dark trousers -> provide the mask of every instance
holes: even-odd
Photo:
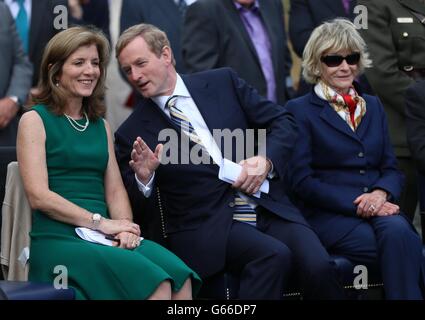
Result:
[[[412,158],[408,157],[397,157],[398,165],[399,168],[405,176],[404,187],[402,193],[400,197],[400,211],[405,213],[404,214],[408,217],[410,221],[413,221],[418,201],[418,193],[417,172],[415,164]]]
[[[393,215],[395,216],[375,217],[360,224],[354,229],[330,248],[327,248],[329,252],[344,256],[351,260],[352,262],[364,265],[368,267],[378,264],[381,271],[386,299],[423,299],[424,271],[424,265],[421,240],[419,236],[407,220],[401,215]]]
[[[291,270],[291,252],[284,244],[270,236],[261,232],[254,227],[242,222],[234,221],[232,225],[228,239],[226,258],[226,270],[240,274],[240,285],[238,295],[238,299],[283,299],[284,285],[288,281]]]
[[[265,233],[277,239],[289,248],[293,256],[293,268],[298,276],[298,281],[305,299],[346,299],[342,286],[338,280],[336,271],[333,266],[331,258],[314,231],[307,226],[287,221],[265,211],[258,215],[258,228]]]

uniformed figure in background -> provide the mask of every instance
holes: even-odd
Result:
[[[359,0],[357,4],[366,6],[368,10],[368,28],[360,30],[368,46],[371,58],[373,62],[373,67],[366,70],[366,76],[373,90],[380,98],[383,103],[388,119],[391,140],[401,169],[406,177],[404,189],[400,202],[401,210],[413,220],[417,202],[416,170],[407,143],[404,110],[404,95],[407,88],[418,79],[425,78],[425,0]]]

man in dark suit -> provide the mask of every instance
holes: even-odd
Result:
[[[16,30],[14,21],[8,8],[4,3],[0,2],[0,64],[1,68],[0,77],[0,146],[16,146],[16,140],[18,118],[17,115],[22,104],[26,99],[31,86],[32,68],[31,64],[23,51],[21,42]]]
[[[179,9],[178,3],[183,1],[167,0],[142,0],[123,0],[122,4],[120,24],[120,33],[134,25],[142,23],[148,23],[156,26],[166,33],[171,45],[176,63],[176,68],[177,72],[185,72],[184,65],[181,56],[181,36],[183,21],[183,11]],[[196,0],[183,0],[186,5],[194,2]]]
[[[315,0],[291,0],[290,4],[289,23],[289,36],[295,53],[300,57],[302,57],[305,46],[313,30],[324,22],[340,17],[346,18],[353,22],[355,17],[354,12],[354,8],[356,4],[356,0],[323,0],[319,1]],[[312,88],[301,77],[296,95],[300,96],[306,94]],[[361,86],[362,91],[371,95],[372,90],[366,79],[363,75],[358,79]]]
[[[154,186],[161,190],[161,197],[166,203],[167,224],[164,231],[168,236],[170,248],[203,278],[211,276],[223,270],[230,270],[240,274],[239,299],[263,298],[280,299],[286,284],[292,261],[300,275],[302,289],[306,297],[325,298],[339,298],[343,294],[329,262],[329,257],[316,236],[300,214],[292,205],[282,189],[283,171],[296,137],[296,127],[291,116],[284,108],[265,99],[228,68],[208,71],[186,76],[177,74],[174,67],[172,52],[165,34],[151,25],[141,24],[126,30],[119,39],[116,52],[121,66],[128,79],[144,97],[142,102],[115,133],[117,158],[135,215],[141,214],[152,199],[150,194]],[[240,174],[232,185],[219,179],[219,170],[225,168],[221,146],[229,142],[235,152],[238,139],[216,141],[212,136],[212,130],[245,131],[252,128],[267,129],[267,148],[264,155],[253,156],[242,162]],[[166,155],[177,154],[177,158],[169,163],[160,162],[160,155],[165,147],[161,144],[163,133],[170,134]],[[195,150],[202,144],[201,152],[208,161],[196,164],[193,157]],[[262,192],[259,198],[253,197],[267,177],[269,177],[269,192]],[[267,230],[273,221],[273,230],[279,229],[278,240],[259,230]],[[227,159],[237,161],[237,155],[233,152],[229,155],[224,152]],[[186,163],[183,159],[188,152],[191,156]],[[183,142],[177,144],[173,135]],[[243,144],[247,149],[248,143],[244,140]],[[255,209],[259,220],[255,221]]]
[[[54,20],[56,16],[54,12],[54,8],[61,5],[67,7],[67,0],[46,0],[34,2],[31,0],[24,0],[24,8],[30,8],[30,11],[25,13],[29,22],[27,26],[28,28],[28,43],[23,47],[27,47],[27,53],[34,68],[34,71],[32,79],[32,86],[35,87],[37,85],[39,73],[39,69],[44,49],[48,41],[57,33],[61,31],[61,29],[55,29]],[[13,17],[16,19],[19,14],[19,5],[17,1],[5,0],[5,2],[10,7]]]
[[[417,79],[425,78],[425,24],[421,23],[421,20],[425,21],[425,4],[423,0],[359,0],[358,4],[366,6],[368,10],[368,29],[359,29],[366,42],[373,64],[372,68],[366,69],[365,74],[374,91],[380,98],[383,103],[388,120],[391,141],[398,161],[399,167],[406,176],[405,186],[400,201],[401,210],[412,220],[414,216],[417,203],[417,188],[416,169],[409,150],[406,138],[405,113],[404,108],[405,104],[404,97],[406,89]]]
[[[182,53],[184,62],[188,72],[197,72],[222,67],[231,67],[237,72],[239,76],[256,89],[263,96],[282,105],[290,98],[292,85],[287,86],[290,82],[290,70],[292,62],[288,49],[283,14],[282,0],[199,0],[187,9],[182,36]]]

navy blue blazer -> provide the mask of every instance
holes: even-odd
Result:
[[[227,239],[232,220],[234,201],[234,191],[229,184],[218,179],[219,167],[215,164],[203,164],[197,165],[191,164],[161,164],[155,172],[155,184],[161,189],[161,196],[166,204],[167,223],[166,227],[170,248],[174,252],[203,277],[211,275],[223,269],[224,265]],[[279,177],[283,177],[285,165],[288,161],[297,136],[295,121],[284,107],[274,104],[258,95],[256,91],[242,80],[229,68],[224,68],[181,76],[202,115],[210,131],[214,129],[230,129],[267,128],[267,156],[272,162]],[[141,215],[151,199],[147,201],[137,187],[134,174],[128,164],[133,142],[138,135],[144,139],[152,151],[159,142],[158,135],[161,130],[170,128],[178,129],[151,99],[143,99],[130,116],[115,133],[117,157],[125,185],[131,201],[134,215]],[[270,193],[256,200],[259,205],[289,221],[306,224],[305,219],[292,204],[284,193],[282,179],[276,179],[270,183]]]
[[[403,177],[397,168],[396,159],[390,142],[386,118],[382,105],[377,97],[368,95],[362,95],[366,102],[367,111],[358,127],[354,133],[348,125],[327,102],[319,98],[312,90],[311,93],[290,101],[286,105],[288,110],[295,116],[299,129],[299,136],[292,157],[288,166],[287,177],[291,188],[304,215],[323,241],[325,246],[330,246],[359,224],[362,220],[356,216],[356,206],[352,203],[359,195],[377,188],[383,189],[389,193],[393,201],[399,197],[402,189]]]

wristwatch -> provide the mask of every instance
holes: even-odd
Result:
[[[19,108],[21,105],[19,98],[16,96],[9,96],[8,98],[12,100]]]
[[[102,217],[99,213],[93,213],[92,216],[92,229],[94,230],[98,230]]]

